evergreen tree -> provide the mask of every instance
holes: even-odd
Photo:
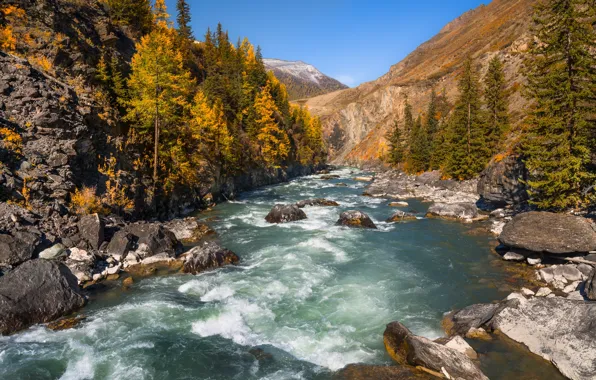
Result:
[[[106,1],[112,20],[120,24],[134,27],[139,32],[142,34],[148,33],[152,28],[153,16],[151,10],[151,5],[149,0],[106,0]]]
[[[594,154],[593,135],[596,128],[594,113],[596,106],[596,34],[594,30],[595,8],[592,0],[549,0],[537,4],[535,18],[535,39],[526,63],[528,82],[528,94],[534,103],[526,123],[527,133],[522,149],[529,174],[528,186],[531,203],[542,209],[555,209],[559,210],[585,205],[594,199],[592,187],[595,179],[595,170],[591,166],[590,153]]]
[[[429,150],[428,134],[424,125],[423,125],[421,116],[418,116],[411,131],[410,140],[410,151],[407,164],[407,168],[410,173],[417,173],[425,171],[428,167],[428,148]]]
[[[405,98],[404,115],[404,133],[403,140],[408,142],[407,146],[405,150],[405,155],[404,160],[409,156],[410,150],[411,137],[412,131],[414,127],[414,121],[412,111],[412,106],[409,104],[407,94]]]
[[[258,130],[257,129],[256,139],[260,149],[261,159],[267,167],[274,167],[279,166],[289,153],[289,140],[286,131],[281,128],[275,118],[279,111],[271,94],[271,84],[268,82],[255,99],[255,109],[257,116],[256,123]]]
[[[461,180],[472,178],[482,171],[490,158],[490,152],[486,144],[485,133],[485,123],[479,91],[479,83],[478,76],[473,67],[472,59],[468,58],[464,65],[464,71],[459,82],[459,97],[456,103],[454,112],[450,121],[449,139],[450,143],[450,150],[447,165],[447,173],[454,178]]]
[[[153,7],[153,17],[155,24],[159,27],[163,27],[170,26],[170,22],[169,20],[170,16],[167,12],[167,8],[164,0],[155,0],[155,3]]]
[[[443,169],[446,163],[449,151],[448,127],[447,118],[451,107],[447,99],[445,87],[439,95],[437,95],[436,104],[436,115],[438,123],[438,130],[432,140],[431,149],[430,168],[434,170],[437,169]]]
[[[426,128],[428,139],[428,143],[429,145],[425,151],[426,157],[424,157],[424,161],[427,163],[428,167],[431,167],[431,163],[434,150],[436,148],[435,144],[435,140],[439,131],[438,106],[438,98],[436,92],[432,87],[430,99],[427,110],[426,119]]]
[[[487,144],[490,150],[491,155],[496,154],[501,147],[502,139],[509,125],[508,106],[508,96],[506,90],[506,85],[502,61],[496,56],[489,62],[489,67],[484,79],[484,84],[485,90],[484,97],[488,113],[487,116],[487,129],[486,134]]]
[[[185,0],[177,0],[177,16],[178,32],[181,37],[187,40],[194,41],[194,36],[190,25],[191,19],[190,8],[188,4]]]
[[[393,165],[397,165],[403,162],[405,154],[404,151],[404,147],[401,130],[397,121],[395,121],[392,130],[388,133],[386,137],[389,143],[389,147],[388,162]]]
[[[131,75],[128,81],[130,99],[127,103],[127,112],[125,119],[132,124],[135,139],[142,145],[149,146],[153,143],[153,153],[152,158],[145,149],[142,154],[142,162],[151,162],[153,167],[153,177],[156,187],[161,175],[165,174],[163,187],[168,191],[176,183],[193,183],[196,178],[183,178],[182,173],[189,168],[188,159],[192,159],[192,150],[184,153],[183,148],[191,142],[183,138],[182,129],[187,120],[194,83],[188,71],[184,68],[182,54],[176,47],[174,31],[163,21],[158,21],[157,27],[149,34],[143,37],[136,47],[136,52],[131,61]],[[159,10],[159,0],[155,10]],[[165,13],[165,5],[161,11]]]

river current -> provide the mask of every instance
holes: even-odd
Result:
[[[135,282],[130,290],[122,291],[117,285],[94,296],[82,312],[88,318],[76,329],[54,332],[39,325],[16,335],[0,338],[0,379],[328,379],[332,372],[350,363],[392,364],[383,347],[382,334],[387,323],[398,319],[417,334],[430,338],[442,337],[441,318],[445,312],[479,302],[489,302],[507,296],[507,289],[503,288],[507,275],[496,262],[490,248],[494,238],[470,225],[423,217],[428,205],[412,199],[402,210],[417,212],[419,220],[396,224],[384,222],[396,209],[388,206],[389,201],[362,196],[366,184],[351,179],[362,172],[347,168],[333,172],[342,178],[327,181],[312,176],[242,194],[238,200],[218,205],[212,212],[199,214],[219,233],[222,243],[242,257],[239,265],[197,275],[173,275],[149,278]],[[520,359],[514,348],[492,344],[484,355],[483,370],[492,378],[514,378],[522,372],[556,376],[550,367],[531,357],[511,365],[509,375],[504,375],[498,361],[510,363],[513,355]],[[341,207],[306,207],[307,220],[280,225],[270,225],[263,219],[275,203],[291,203],[308,198],[326,198],[339,202]],[[334,225],[342,210],[357,209],[368,213],[378,226],[378,230],[351,229]]]

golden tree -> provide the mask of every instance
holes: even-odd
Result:
[[[254,105],[257,117],[256,122],[257,130],[256,139],[260,149],[262,161],[269,167],[279,166],[284,159],[287,158],[290,146],[287,132],[281,128],[276,120],[276,115],[279,111],[271,94],[271,83],[269,80],[267,83],[256,96]]]

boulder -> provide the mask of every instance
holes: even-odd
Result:
[[[337,225],[352,227],[364,228],[377,229],[377,227],[367,214],[360,211],[354,210],[349,210],[341,213],[339,220],[337,221]]]
[[[9,334],[28,327],[37,323],[45,323],[71,313],[85,304],[85,299],[78,287],[77,280],[66,266],[55,261],[36,259],[24,263],[12,271],[0,278],[0,334]]]
[[[211,241],[202,244],[193,248],[189,251],[182,255],[184,262],[183,270],[186,273],[196,274],[207,270],[214,269],[231,264],[235,264],[239,262],[239,257],[234,252],[222,247],[215,242]]]
[[[40,238],[38,235],[31,232],[23,231],[15,231],[10,234],[6,234],[0,233],[0,267],[11,267],[22,263],[32,258],[38,245],[40,242]]]
[[[319,178],[323,180],[339,179],[341,177],[338,175],[323,175]]]
[[[437,378],[421,371],[402,366],[369,365],[365,364],[351,364],[333,374],[332,380],[365,380],[369,379],[380,380],[432,380]]]
[[[398,210],[391,217],[387,219],[387,222],[397,222],[410,221],[417,220],[417,218],[415,214]]]
[[[266,217],[265,220],[270,223],[284,223],[296,221],[306,219],[307,217],[303,210],[302,210],[296,205],[288,205],[278,204],[274,206]]]
[[[587,252],[596,250],[596,230],[594,224],[587,219],[573,215],[544,212],[528,212],[517,215],[505,225],[499,239],[502,244],[509,247],[535,252],[544,252],[554,254],[568,254],[580,252]]]
[[[527,190],[522,181],[527,177],[525,167],[523,163],[518,157],[513,156],[509,156],[498,162],[492,162],[480,175],[477,186],[477,191],[483,202],[491,205],[494,207],[503,207],[507,205],[520,205],[527,201]]]
[[[338,202],[320,198],[322,199],[313,199],[303,200],[296,203],[296,207],[303,208],[309,206],[321,206],[332,207],[339,206]]]
[[[391,207],[407,207],[409,206],[408,202],[402,201],[398,201],[394,202],[390,202],[389,205]]]
[[[478,329],[487,323],[503,306],[500,304],[475,304],[453,313],[448,314],[443,321],[443,325],[448,335],[465,335],[472,329]]]
[[[596,372],[596,330],[593,325],[596,320],[596,304],[557,297],[535,297],[525,302],[505,308],[495,315],[491,323],[494,329],[498,329],[510,338],[525,345],[533,352],[552,362],[560,371],[563,375],[571,379],[593,379]]]
[[[79,234],[81,238],[88,242],[91,248],[95,250],[98,250],[104,240],[104,223],[101,219],[98,214],[92,214],[84,216],[79,220],[78,225]]]
[[[447,219],[466,220],[470,220],[474,219],[478,217],[478,209],[474,203],[435,203],[430,206],[427,213],[426,217],[437,217]]]
[[[146,223],[140,222],[128,226],[124,229],[135,237],[136,242],[133,246],[132,249],[137,257],[141,260],[151,256],[163,253],[173,257],[181,251],[181,244],[176,238],[173,232],[165,228],[159,223]]]
[[[167,229],[174,233],[175,237],[179,240],[185,243],[194,243],[198,242],[209,235],[216,235],[216,232],[207,225],[198,221],[195,217],[190,217],[188,218],[171,220],[164,225]]]
[[[108,255],[112,256],[118,260],[121,260],[125,258],[132,246],[134,237],[131,233],[125,230],[118,230],[113,236],[106,248],[106,251]]]
[[[473,348],[461,337],[461,336],[457,335],[448,340],[443,346],[454,349],[466,355],[471,359],[476,359],[479,357]]]
[[[450,378],[473,380],[477,379],[482,380],[488,379],[480,370],[469,357],[459,351],[431,341],[429,339],[412,334],[405,326],[398,322],[393,322],[388,324],[384,333],[384,341],[386,349],[389,354],[394,360],[400,364],[408,364],[414,366],[421,366],[436,372],[448,374]]]
[[[65,254],[65,249],[66,249],[63,244],[58,243],[49,248],[46,249],[39,253],[39,258],[50,260],[56,259],[64,256]]]

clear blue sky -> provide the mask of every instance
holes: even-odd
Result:
[[[191,8],[193,30],[197,39],[202,40],[207,27],[214,29],[220,21],[234,42],[240,37],[248,37],[253,44],[261,46],[265,58],[276,58],[288,60],[300,60],[312,64],[324,73],[352,86],[375,79],[387,72],[392,64],[397,63],[420,44],[435,35],[445,24],[467,11],[490,0],[420,0],[409,1],[401,0],[296,0],[292,1],[256,0],[187,0]],[[176,0],[166,0],[170,14],[174,17]]]

